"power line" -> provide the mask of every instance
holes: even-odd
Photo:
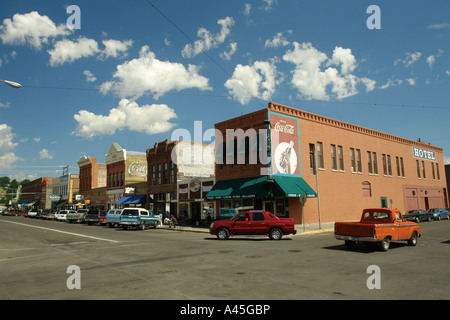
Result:
[[[363,105],[377,107],[388,107],[411,108],[433,109],[437,109],[450,110],[450,106],[443,106],[421,105],[398,104],[354,101],[354,102],[343,101],[333,100],[320,100],[304,99],[296,98],[288,99],[280,97],[281,98],[272,99],[272,101],[283,102],[288,102],[295,101],[293,102],[314,103],[339,104],[344,105]],[[165,95],[189,96],[198,97],[227,98],[226,99],[232,98],[232,95],[218,94],[194,93],[172,92],[166,92]],[[94,88],[61,87],[53,86],[41,86],[23,85],[22,88],[47,89],[63,90],[84,91],[93,91],[98,92],[98,89]],[[132,93],[140,93],[142,90],[122,90],[123,92]],[[255,96],[235,96],[235,98],[246,98],[255,99]]]
[[[205,51],[202,51],[203,54],[219,68],[242,89],[250,95],[250,97],[254,98],[260,101],[261,102],[265,101],[258,97],[254,97],[245,86],[244,86],[238,81],[232,78],[232,75],[218,62],[210,55]],[[185,32],[171,19],[163,12],[157,7],[149,0],[146,0],[157,12],[173,26],[190,42],[194,45],[195,45],[195,43],[191,37]]]

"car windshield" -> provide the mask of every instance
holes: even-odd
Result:
[[[439,212],[439,209],[435,208],[436,209],[429,209],[428,212],[432,213]]]

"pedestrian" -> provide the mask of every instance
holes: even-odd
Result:
[[[175,230],[175,225],[177,224],[177,220],[175,216],[173,215],[172,214],[171,222]]]

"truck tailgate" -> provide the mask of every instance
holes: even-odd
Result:
[[[374,230],[375,225],[371,224],[366,224],[358,222],[336,222],[335,225],[335,235],[345,235],[355,237],[372,237],[374,234],[373,228]]]
[[[139,216],[129,215],[122,215],[120,219],[120,222],[123,223],[131,223],[136,224],[140,222],[140,218]]]

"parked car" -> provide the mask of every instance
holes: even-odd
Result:
[[[98,215],[99,220],[99,224],[102,225],[106,224],[105,223],[106,217],[107,212],[103,210],[100,210],[99,217]]]
[[[430,221],[434,219],[433,214],[424,210],[416,209],[418,210],[408,210],[403,216],[403,218],[407,221],[414,221],[418,223],[421,221]]]
[[[51,220],[55,218],[55,212],[54,214],[53,210],[48,209],[44,209],[41,214],[40,217],[42,219]]]
[[[86,215],[84,220],[88,225],[95,224],[100,222],[100,215],[105,213],[104,212],[103,210],[95,209],[90,209]]]
[[[28,213],[28,217],[30,218],[34,218],[36,217],[38,213],[37,209],[31,209]]]
[[[41,210],[39,209],[31,209],[28,213],[28,217],[31,218],[35,218],[39,217]]]
[[[268,235],[273,240],[277,240],[281,239],[283,235],[290,234],[296,234],[293,218],[279,218],[272,213],[267,211],[253,210],[248,211],[243,211],[230,220],[222,220],[213,222],[210,227],[210,233],[217,236],[218,239],[223,240],[227,239],[231,236],[236,235]]]
[[[115,227],[120,225],[120,216],[123,210],[124,209],[111,209],[107,212],[104,223],[111,228]]]
[[[137,228],[143,230],[147,227],[151,226],[155,228],[162,225],[162,215],[154,215],[153,212],[142,208],[125,208],[122,212],[120,219],[120,224],[124,230],[128,229],[129,227],[133,228]]]
[[[66,217],[66,221],[69,223],[78,222],[84,222],[84,219],[89,210],[87,209],[80,209],[75,212],[76,213],[71,212],[67,213]]]
[[[76,214],[76,211],[74,210],[61,210],[57,213],[56,214],[56,220],[59,221],[66,221],[67,219],[67,214],[69,213]]]
[[[434,220],[449,219],[450,219],[449,216],[450,212],[445,209],[441,208],[433,208],[426,211],[433,214],[433,216]]]
[[[24,213],[23,211],[16,209],[11,209],[6,211],[2,214],[4,215],[15,216],[23,215]]]

